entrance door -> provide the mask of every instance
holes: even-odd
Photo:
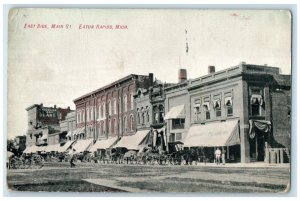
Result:
[[[255,131],[255,137],[254,139],[250,139],[250,157],[251,161],[264,161],[265,153],[264,146],[265,144],[264,133],[262,133],[259,131]]]

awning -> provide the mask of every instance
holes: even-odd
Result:
[[[180,106],[172,107],[170,110],[165,116],[164,119],[167,120],[172,119],[185,118],[185,116],[184,105],[178,105]]]
[[[91,152],[97,151],[99,149],[105,149],[109,148],[115,144],[117,142],[118,138],[119,137],[113,137],[115,138],[111,138],[109,139],[96,141],[96,142],[90,149]]]
[[[59,151],[61,146],[59,145],[61,144],[56,144],[52,145],[49,145],[45,147],[44,151],[47,152],[52,152],[53,151],[58,152]]]
[[[90,147],[93,142],[93,139],[87,139],[83,140],[78,140],[74,146],[71,148],[75,149],[75,153],[79,153],[81,152],[88,151]]]
[[[184,147],[211,147],[226,146],[230,146],[238,144],[240,144],[240,143],[238,123],[237,119],[232,121],[220,122],[215,123],[211,123],[203,125],[195,125],[191,127],[190,128],[184,141]]]
[[[37,150],[37,146],[33,145],[34,146],[27,146],[25,150],[24,149],[23,153],[35,153]]]
[[[75,141],[67,141],[62,147],[61,145],[58,151],[59,152],[64,153],[62,152],[66,152],[69,148]]]
[[[114,146],[112,147],[116,148],[119,147],[119,148],[123,147],[128,149],[129,150],[138,150],[144,146],[146,145],[140,145],[144,139],[149,133],[149,130],[142,130],[137,132],[136,133],[136,134],[129,136],[123,136],[119,142]]]
[[[271,130],[271,123],[270,121],[258,120],[249,120],[249,135],[252,140],[255,136],[255,129],[256,129],[264,133],[269,133]]]

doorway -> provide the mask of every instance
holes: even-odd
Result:
[[[265,138],[264,133],[260,132],[259,130],[255,130],[255,137],[252,139],[250,139],[250,159],[252,162],[257,161],[264,161],[265,153]]]

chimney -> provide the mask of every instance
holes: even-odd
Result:
[[[214,73],[215,71],[215,66],[208,66],[208,74]]]
[[[154,82],[153,78],[154,79],[153,73],[149,73],[149,74],[148,78],[149,76],[150,86],[152,86]]]
[[[56,105],[54,105],[54,108],[56,108]]]
[[[183,82],[187,80],[187,70],[185,69],[179,69],[178,74],[178,83],[179,83]]]

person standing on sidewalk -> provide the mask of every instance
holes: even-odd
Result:
[[[221,151],[218,147],[215,152],[216,164],[219,165],[220,165],[220,163]]]
[[[223,149],[222,152],[221,156],[222,154],[222,164],[225,165],[226,163],[225,155],[226,153],[225,149]]]

